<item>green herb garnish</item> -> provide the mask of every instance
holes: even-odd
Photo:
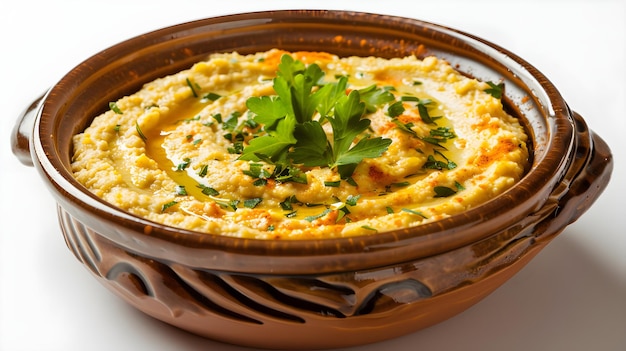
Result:
[[[311,222],[317,219],[319,219],[325,216],[332,211],[329,209],[327,209],[325,210],[319,214],[305,217],[304,220]]]
[[[183,196],[188,195],[186,190],[185,187],[186,186],[178,185],[175,187],[175,191],[176,195]]]
[[[200,87],[196,84],[195,85],[191,82],[189,78],[186,78],[186,82],[190,89],[191,89],[193,97],[198,97],[198,95],[196,89]]]
[[[280,203],[281,208],[286,211],[292,211],[293,209],[293,204],[297,204],[302,205],[302,202],[301,202],[297,199],[295,195],[292,195],[284,200],[284,201]]]
[[[503,94],[504,88],[504,83],[502,83],[496,84],[490,81],[489,82],[485,82],[489,85],[490,88],[485,89],[484,91],[492,96],[497,99],[501,99]]]
[[[401,115],[405,110],[404,106],[402,101],[397,101],[390,105],[389,104],[388,110],[387,112],[388,116],[393,118]]]
[[[378,107],[391,102],[395,101],[395,97],[389,90],[391,89],[384,89],[378,88],[375,84],[370,86],[359,90],[361,99],[365,104],[367,113],[375,112]]]
[[[364,117],[366,110],[366,103],[362,101],[358,90],[353,90],[346,96],[347,78],[342,76],[335,83],[322,83],[324,73],[316,63],[307,66],[288,55],[283,55],[278,68],[277,76],[273,81],[273,87],[277,96],[252,97],[247,100],[247,107],[255,114],[254,121],[262,125],[263,134],[251,140],[248,146],[244,148],[240,159],[253,161],[268,160],[284,169],[290,169],[296,164],[312,167],[318,166],[336,169],[343,180],[350,177],[356,167],[363,159],[377,157],[386,151],[391,142],[389,139],[364,137],[360,135],[370,126],[370,120]],[[380,90],[377,94],[368,91],[369,99],[375,102],[386,101],[384,91]],[[327,121],[331,124],[332,138],[328,139],[322,125]],[[312,119],[319,112],[319,120]],[[355,146],[351,144],[357,139]]]
[[[208,165],[204,164],[206,165],[202,165],[199,172],[198,171],[198,176],[203,177],[205,177],[207,175],[208,171]]]
[[[225,198],[219,198],[215,196],[210,195],[209,197],[216,203],[223,208],[229,208],[234,211],[236,211],[240,201],[235,199],[233,200]]]
[[[116,103],[117,102],[109,102],[109,107],[114,113],[119,114],[123,114],[122,110],[120,109]]]
[[[448,197],[453,195],[457,193],[457,191],[451,188],[443,186],[435,186],[434,189],[435,194],[434,198]]]
[[[136,129],[136,130],[140,138],[145,142],[147,139],[143,132],[142,131],[137,121],[135,125]]]
[[[256,207],[256,206],[262,202],[262,198],[251,198],[253,199],[248,199],[244,200],[244,207],[249,208],[251,209]]]
[[[346,204],[352,206],[356,206],[357,202],[361,195],[349,195],[346,200]]]
[[[456,134],[450,129],[452,128],[444,127],[437,127],[439,128],[429,130],[429,133],[432,138],[435,138],[443,141],[451,139],[456,138]]]
[[[405,212],[422,217],[422,218],[427,219],[427,217],[423,214],[421,212],[410,209],[404,208],[402,208],[402,211]]]
[[[176,171],[182,171],[186,169],[189,166],[191,161],[190,158],[185,158],[184,157],[183,162],[179,163],[176,167]]]
[[[251,163],[249,164],[249,168],[248,170],[244,170],[243,173],[251,177],[256,178],[265,179],[270,178],[271,174],[268,170],[264,168],[264,165],[260,163]]]
[[[213,188],[202,184],[198,184],[198,188],[200,188],[202,193],[205,195],[211,196],[215,196],[219,195],[219,192]]]
[[[418,97],[414,96],[403,96],[399,99],[402,101],[409,102],[418,102],[421,100]]]
[[[178,202],[176,201],[170,201],[162,206],[161,211],[162,212],[164,212],[169,208],[178,204]]]
[[[432,155],[428,155],[426,163],[423,166],[424,169],[447,170],[455,169],[458,165],[452,161],[448,159],[439,151],[435,150],[435,154],[440,156],[445,160],[438,160]]]
[[[214,101],[220,98],[221,96],[221,95],[214,93],[211,92],[206,94],[202,97],[203,100],[210,101]]]
[[[197,121],[200,120],[201,116],[199,115],[196,116],[191,118],[189,118],[184,120],[184,122],[188,123],[193,121]]]

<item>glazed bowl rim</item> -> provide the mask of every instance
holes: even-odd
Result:
[[[571,147],[574,134],[570,112],[557,90],[547,78],[527,62],[514,54],[490,42],[454,29],[416,19],[362,12],[331,10],[277,10],[233,14],[196,20],[162,28],[122,41],[93,55],[74,68],[50,89],[42,101],[31,141],[31,148],[35,166],[53,183],[60,195],[59,202],[66,205],[87,208],[91,214],[112,223],[124,223],[137,231],[174,244],[200,249],[207,248],[246,255],[321,256],[377,252],[409,246],[415,249],[413,256],[431,254],[468,244],[498,231],[493,228],[490,233],[479,234],[479,228],[487,221],[501,229],[525,216],[537,207],[533,191],[540,188],[551,187],[562,176],[564,163],[568,163],[566,151]],[[131,214],[117,208],[94,195],[76,181],[55,151],[55,145],[42,122],[43,118],[60,118],[47,113],[49,106],[65,102],[59,100],[57,91],[71,80],[71,73],[87,69],[98,55],[114,55],[120,51],[161,36],[166,32],[179,32],[207,22],[225,22],[248,18],[274,18],[283,16],[291,19],[322,14],[338,20],[348,15],[367,21],[394,21],[403,25],[424,26],[467,43],[517,74],[541,90],[535,91],[535,99],[546,99],[550,104],[542,106],[550,136],[545,152],[535,154],[532,167],[518,183],[504,193],[487,202],[456,215],[415,227],[389,231],[370,235],[341,238],[292,240],[270,240],[232,237],[204,233],[163,225]],[[516,218],[498,218],[510,208],[521,205],[527,208]],[[463,235],[473,227],[473,235]],[[542,183],[547,179],[553,179],[553,184]],[[450,245],[446,244],[451,240],[455,243]]]

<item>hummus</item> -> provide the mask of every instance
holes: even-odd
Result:
[[[500,98],[494,93],[500,86],[465,77],[440,58],[430,57],[421,60],[414,57],[387,59],[368,57],[341,58],[325,53],[270,51],[251,55],[215,54],[187,70],[148,83],[140,91],[110,104],[110,110],[97,117],[85,131],[75,136],[72,169],[77,180],[99,197],[128,212],[162,224],[213,234],[260,239],[309,239],[369,235],[437,220],[462,212],[485,202],[508,189],[523,176],[528,165],[527,135],[517,119],[505,112]],[[321,113],[313,111],[312,122],[299,122],[295,134],[263,123],[261,108],[252,109],[250,100],[276,102],[277,90],[275,78],[285,54],[307,67],[317,65],[325,75],[313,83],[312,93],[328,84],[341,90],[337,100],[358,90],[361,101],[355,106],[366,107],[361,117],[346,123],[360,126],[362,130],[355,136],[330,122],[340,120],[340,113],[331,109],[320,119]],[[346,166],[315,164],[308,151],[331,157],[344,144],[343,158],[354,162]],[[288,140],[280,153],[271,157],[263,151],[245,152],[258,139],[267,141],[270,148]],[[312,123],[322,130],[327,140],[301,126]],[[368,154],[353,161],[351,157],[358,152]],[[357,148],[357,143],[363,139],[372,143]],[[332,139],[341,135],[348,135],[349,141]],[[375,154],[365,152],[371,144]]]

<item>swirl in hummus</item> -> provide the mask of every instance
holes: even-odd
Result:
[[[518,119],[505,112],[501,99],[489,92],[498,86],[463,76],[444,61],[435,57],[415,58],[338,57],[327,53],[311,52],[287,52],[275,50],[245,56],[236,53],[216,54],[186,70],[148,83],[138,92],[110,104],[111,109],[96,118],[85,131],[75,136],[72,169],[77,180],[99,197],[128,212],[162,224],[213,234],[260,239],[310,239],[368,235],[437,220],[459,213],[485,202],[508,189],[522,177],[529,162],[526,134]],[[357,136],[331,122],[341,118],[330,106],[312,111],[311,122],[296,122],[296,132],[288,128],[285,145],[278,154],[271,155],[249,149],[259,138],[272,147],[274,141],[282,142],[285,131],[260,117],[263,107],[251,108],[251,101],[277,101],[277,69],[286,56],[307,67],[315,64],[323,73],[322,79],[312,82],[312,94],[327,84],[343,91],[336,98],[344,103],[349,95],[356,95],[357,107],[364,108],[361,116],[346,125],[360,125]],[[315,152],[330,158],[342,142],[347,157],[362,150],[369,141],[375,151],[344,166],[318,164],[313,161]],[[309,133],[306,123],[315,125],[323,134]],[[350,136],[349,142],[332,139],[339,134]],[[354,148],[362,139],[364,147]]]

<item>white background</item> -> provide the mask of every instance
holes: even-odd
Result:
[[[626,246],[624,201],[626,197],[626,90],[626,2],[604,0],[582,1],[397,1],[393,0],[359,1],[248,1],[135,1],[11,1],[0,4],[0,132],[0,228],[0,350],[200,350],[232,351],[245,349],[200,338],[168,326],[136,311],[102,287],[66,248],[57,223],[55,205],[35,170],[21,165],[11,154],[9,136],[18,115],[31,101],[81,61],[107,47],[130,37],[165,26],[200,18],[231,13],[271,9],[302,8],[348,9],[406,16],[446,25],[474,34],[496,43],[523,57],[546,75],[559,89],[572,108],[581,113],[589,125],[611,145],[616,163],[612,181],[603,195],[589,211],[560,235],[521,272],[490,296],[464,313],[433,327],[387,342],[350,349],[355,351],[398,350],[626,350]]]

